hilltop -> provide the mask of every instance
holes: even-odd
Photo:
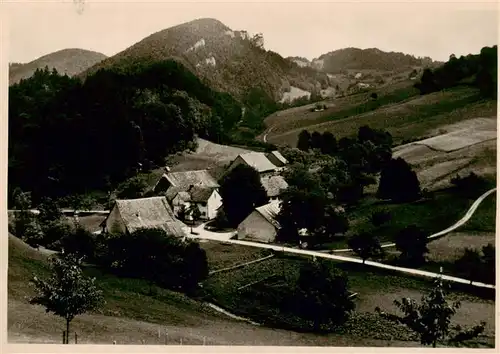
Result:
[[[418,58],[412,55],[406,54],[399,52],[386,52],[376,48],[363,49],[350,47],[337,50],[324,54],[313,60],[310,65],[319,70],[330,73],[340,73],[346,70],[369,70],[392,71],[403,71],[417,67],[422,67],[431,66],[434,62],[430,57]]]
[[[43,69],[47,66],[50,70],[55,69],[60,73],[73,76],[78,74],[108,57],[101,53],[96,52],[83,49],[69,48],[71,49],[65,49],[48,54],[27,63],[13,63],[9,65],[9,85],[15,84],[22,79],[26,79],[32,76],[37,69]]]
[[[233,30],[218,20],[207,18],[203,18],[178,25],[152,34],[121,52],[98,63],[80,76],[84,77],[101,69],[117,66],[121,67],[148,61],[159,61],[169,59],[173,59],[181,63],[208,83],[214,89],[230,93],[240,99],[244,97],[250,89],[259,88],[276,101],[282,100],[285,92],[289,92],[294,87],[309,92],[316,92],[329,86],[329,80],[327,76],[309,68],[300,68],[274,52],[264,49],[264,39],[261,34],[251,35],[246,31]]]

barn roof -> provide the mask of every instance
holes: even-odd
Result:
[[[278,175],[273,175],[275,176],[265,176],[261,178],[261,182],[267,193],[268,198],[269,197],[275,197],[281,194],[282,190],[286,189],[288,186],[288,184],[282,176]]]
[[[275,150],[270,153],[270,155],[274,156],[275,158],[281,162],[282,166],[288,164],[288,161],[279,151]]]
[[[213,176],[206,170],[196,170],[192,171],[172,172],[165,173],[162,177],[167,179],[171,184],[173,186],[182,189],[186,190],[191,185],[197,185],[207,187],[219,187],[219,185]]]
[[[280,211],[280,202],[278,201],[273,201],[265,205],[255,208],[255,212],[256,211],[261,215],[270,223],[275,227],[279,229],[280,225],[276,219],[276,218]]]
[[[176,218],[172,210],[168,204],[166,197],[151,197],[147,198],[120,200],[116,200],[116,206],[123,221],[127,229],[130,233],[143,228],[159,228],[165,230],[166,232],[175,236],[184,236],[184,230],[187,226]]]
[[[259,173],[264,172],[277,170],[275,169],[279,168],[269,160],[264,153],[258,152],[251,152],[239,155],[239,157],[243,159],[246,164],[256,169]]]
[[[195,186],[189,190],[188,193],[189,193],[191,197],[191,201],[196,202],[207,202],[210,197],[212,194],[215,188]]]

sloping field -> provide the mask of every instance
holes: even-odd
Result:
[[[453,262],[462,256],[465,248],[470,248],[478,250],[490,243],[494,245],[495,243],[495,234],[490,232],[453,232],[441,238],[433,240],[434,241],[428,243],[429,252],[426,258],[430,261],[441,262]]]
[[[427,146],[432,149],[446,152],[450,152],[483,142],[489,140],[496,139],[497,131],[475,131],[471,129],[463,129],[465,130],[445,134],[422,140],[414,144]]]
[[[158,295],[147,296],[147,282],[103,275],[98,275],[96,284],[104,290],[105,299],[107,303],[100,313],[93,313],[79,316],[71,323],[72,340],[74,332],[78,332],[78,343],[95,344],[110,344],[115,341],[119,344],[164,344],[179,345],[182,337],[183,345],[201,345],[205,341],[205,345],[268,345],[309,346],[420,346],[415,342],[381,340],[343,335],[330,335],[326,336],[275,329],[262,326],[255,326],[228,318],[203,305],[180,294],[169,291],[158,289]],[[44,275],[47,271],[45,256],[13,236],[9,235],[8,302],[8,342],[13,343],[61,343],[62,332],[66,327],[63,319],[47,313],[39,306],[31,306],[26,298],[33,295],[33,289],[27,281],[34,273]],[[167,339],[164,331],[168,333]]]
[[[401,157],[413,166],[424,188],[436,189],[449,185],[450,179],[458,174],[463,175],[473,172],[480,175],[496,175],[497,131],[497,121],[496,117],[471,119],[434,130],[434,134],[441,131],[441,135],[431,138],[396,147],[393,154],[394,158]]]
[[[222,172],[224,166],[236,158],[240,154],[251,151],[242,148],[218,144],[199,138],[198,141],[198,148],[193,152],[180,154],[170,159],[169,164],[173,172],[206,169],[211,170],[212,175],[217,179]]]
[[[435,131],[442,126],[477,117],[496,116],[496,101],[485,101],[480,99],[477,90],[467,87],[460,87],[450,91],[438,92],[423,96],[416,96],[398,103],[385,105],[367,113],[358,114],[354,111],[346,117],[318,124],[314,124],[312,120],[304,123],[301,127],[293,128],[284,124],[273,128],[267,137],[268,142],[279,145],[296,146],[298,135],[302,129],[321,132],[330,131],[337,139],[356,134],[360,126],[367,125],[373,128],[389,131],[393,136],[396,146],[405,140],[414,140],[419,137],[429,137],[429,133],[440,134]],[[332,102],[338,106],[338,101]],[[289,130],[283,132],[285,128]]]
[[[321,104],[326,104],[327,108],[323,111],[316,112],[311,110],[316,104],[290,108],[272,114],[265,119],[265,123],[269,130],[273,130],[271,135],[280,135],[297,129],[306,128],[318,124],[342,119],[372,110],[381,105],[403,101],[411,97],[416,96],[418,91],[411,87],[412,82],[408,81],[401,81],[376,90],[379,97],[375,103],[370,96],[371,92],[366,92],[319,102]],[[259,137],[262,138],[266,131]]]

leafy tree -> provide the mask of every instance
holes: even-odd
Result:
[[[30,193],[24,192],[18,188],[13,191],[13,199],[14,207],[17,211],[15,215],[13,233],[20,238],[32,245],[32,240],[34,243],[38,242],[41,237],[41,233],[34,217],[30,210],[31,204],[31,198]]]
[[[378,97],[377,93],[373,92],[374,93],[371,93],[370,97],[372,100],[376,100]]]
[[[443,284],[442,278],[440,277],[435,280],[434,286],[429,293],[423,296],[419,305],[415,300],[408,298],[404,298],[400,301],[395,299],[394,303],[404,316],[384,313],[378,307],[375,309],[381,316],[394,322],[400,323],[405,325],[419,335],[421,344],[426,345],[431,345],[434,349],[439,342],[446,340],[451,343],[460,342],[476,337],[484,331],[485,323],[483,322],[470,330],[462,330],[460,327],[451,325],[451,320],[460,307],[460,302],[449,303],[446,299],[446,291],[448,287]]]
[[[215,224],[213,225],[220,229],[226,228],[229,225],[227,217],[223,207],[222,207],[217,210],[216,216],[213,223]]]
[[[321,149],[323,146],[323,138],[322,134],[316,131],[315,131],[311,134],[310,147],[312,149]]]
[[[492,243],[482,247],[482,251],[483,257],[482,259],[483,263],[483,269],[482,273],[483,277],[483,281],[489,284],[495,284],[496,278],[495,273],[496,267],[495,256],[496,258],[495,247]]]
[[[38,217],[38,221],[43,225],[58,221],[62,218],[63,215],[56,201],[49,197],[43,199],[41,203],[38,207],[39,213]]]
[[[380,257],[383,253],[379,239],[376,235],[368,231],[364,231],[351,237],[348,241],[348,246],[362,259],[364,264],[367,259],[376,257]]]
[[[322,142],[321,151],[323,154],[332,155],[337,151],[337,143],[336,139],[332,133],[328,132],[324,132],[322,138]]]
[[[299,149],[302,151],[308,151],[311,147],[311,134],[306,130],[302,130],[299,134],[298,138],[297,147]]]
[[[47,312],[51,312],[65,319],[66,323],[66,345],[68,343],[70,324],[73,319],[77,316],[97,308],[102,302],[102,292],[96,287],[94,278],[87,278],[83,273],[81,266],[81,259],[69,254],[65,254],[60,257],[51,258],[52,274],[48,280],[43,280],[35,276],[32,281],[38,294],[31,299],[30,303],[44,306]]]
[[[400,259],[406,263],[417,266],[425,262],[425,254],[429,252],[427,245],[427,236],[417,225],[410,225],[399,231],[395,241],[397,250],[401,252]]]
[[[117,197],[120,199],[132,199],[141,198],[144,196],[144,192],[147,187],[146,181],[142,177],[136,176],[121,184],[118,188],[117,193]]]
[[[57,220],[51,221],[41,225],[41,228],[43,232],[43,246],[51,249],[60,250],[62,240],[66,238],[71,235],[73,232],[71,225],[61,219]]]
[[[220,184],[221,186],[219,192],[222,198],[229,223],[232,226],[236,226],[257,207],[268,203],[267,193],[261,182],[259,173],[252,167],[242,164],[235,167],[224,176]]]
[[[103,255],[102,263],[123,276],[141,278],[149,281],[150,286],[155,283],[161,286],[186,291],[193,291],[195,286],[208,275],[208,265],[204,250],[195,242],[170,235],[162,229],[144,229],[137,230],[130,234],[124,234],[108,239],[107,254]],[[151,269],[156,269],[152,273]]]
[[[354,303],[349,297],[347,277],[343,274],[332,268],[329,263],[317,261],[308,263],[301,267],[299,278],[296,285],[297,287],[295,298],[296,302],[295,310],[299,316],[307,320],[312,321],[313,331],[320,331],[325,324],[329,328],[339,326],[346,322],[355,307]]]
[[[75,229],[63,236],[60,241],[60,245],[64,252],[74,254],[79,257],[83,257],[90,260],[95,260],[96,254],[96,239],[94,235],[80,225],[76,225]]]
[[[382,171],[377,196],[382,199],[390,199],[396,202],[409,202],[417,200],[421,194],[420,183],[415,172],[411,168],[407,162],[401,158],[392,159]]]
[[[470,248],[466,248],[463,254],[460,258],[456,260],[454,266],[457,273],[462,274],[466,277],[472,282],[475,281],[482,281],[484,276],[483,271],[487,269],[485,269],[482,257],[480,251]]]

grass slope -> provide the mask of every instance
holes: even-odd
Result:
[[[104,291],[106,304],[101,311],[77,317],[72,323],[72,331],[78,332],[78,343],[97,344],[110,344],[115,341],[119,344],[179,344],[181,339],[184,345],[201,345],[205,339],[206,345],[230,345],[343,346],[417,346],[416,342],[382,340],[344,335],[333,335],[325,336],[295,332],[256,326],[229,319],[200,304],[179,294],[158,288],[155,296],[144,295],[149,286],[140,280],[120,279],[102,274],[94,269],[88,269],[89,274],[97,276],[97,283]],[[33,290],[27,282],[33,274],[48,275],[47,257],[25,244],[14,236],[9,235],[8,300],[8,340],[12,343],[61,343],[61,334],[65,326],[63,320],[45,312],[41,307],[28,305],[28,298],[33,295]],[[225,257],[215,255],[211,258],[220,259]],[[168,338],[164,337],[167,330]]]
[[[367,95],[357,97],[358,103],[350,104],[339,102],[335,111],[309,121],[301,119],[300,127],[292,127],[285,119],[284,128],[274,127],[267,137],[268,142],[275,144],[295,146],[299,134],[302,129],[321,132],[330,131],[338,138],[355,134],[361,125],[368,125],[373,128],[388,130],[393,135],[395,146],[407,140],[413,141],[423,137],[427,137],[434,132],[438,127],[472,118],[496,115],[496,101],[481,99],[477,89],[469,87],[458,87],[452,89],[423,96],[411,94],[411,88],[399,90],[395,92],[396,98],[392,99],[373,110],[369,109]],[[291,122],[294,118],[288,118]]]
[[[280,293],[293,285],[294,281],[298,276],[300,265],[306,259],[293,257],[278,259],[276,258],[227,273],[221,273],[213,276],[204,283],[205,288],[216,302],[236,313],[261,323],[288,328],[304,327],[303,321],[290,314],[279,311]],[[379,340],[390,340],[411,341],[415,339],[405,327],[393,324],[377,317],[373,312],[377,305],[383,310],[394,311],[393,300],[408,296],[419,300],[423,291],[427,291],[430,285],[429,280],[407,277],[358,265],[338,263],[336,265],[347,273],[350,290],[358,293],[356,300],[356,312],[344,327],[338,334],[362,338],[369,338]],[[462,301],[462,308],[453,321],[463,325],[468,325],[484,320],[488,323],[485,337],[481,338],[473,345],[490,346],[494,344],[494,301],[455,290],[450,294],[450,299]],[[275,279],[270,279],[244,289],[237,290],[242,286],[258,280],[262,280],[274,275]]]

